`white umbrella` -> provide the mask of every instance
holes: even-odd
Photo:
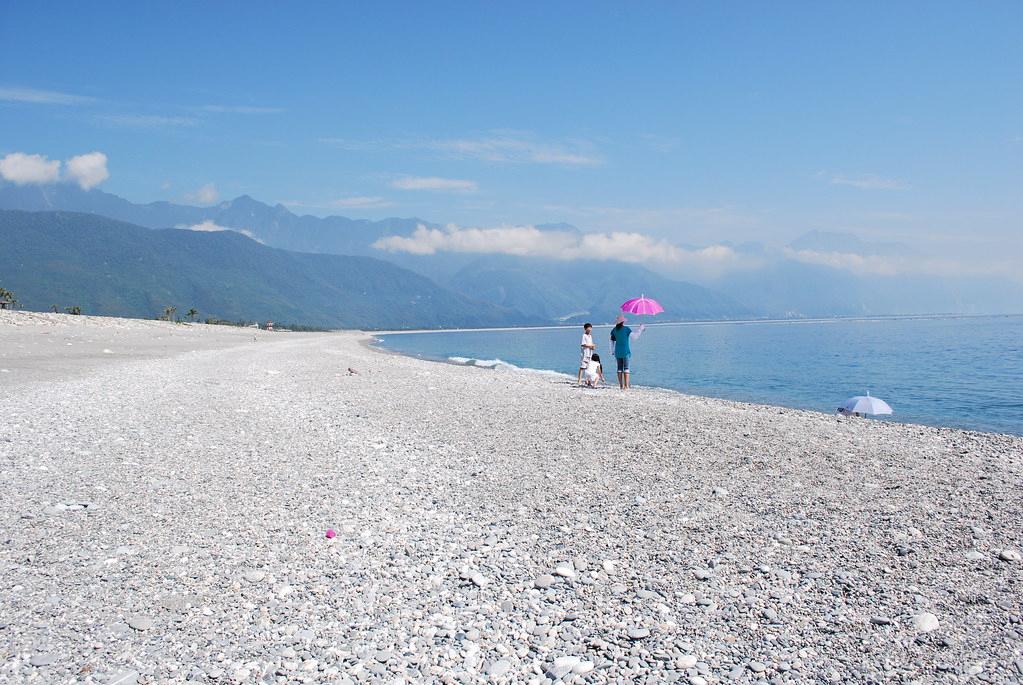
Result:
[[[869,393],[865,396],[856,396],[848,399],[839,409],[844,413],[856,413],[864,415],[889,415],[893,413],[892,408],[884,401],[878,398],[870,396]]]

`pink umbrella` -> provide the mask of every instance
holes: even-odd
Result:
[[[621,311],[634,314],[643,315],[655,315],[664,311],[663,307],[655,300],[642,296],[627,301],[621,305]]]

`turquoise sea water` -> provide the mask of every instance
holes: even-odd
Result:
[[[659,386],[692,394],[831,412],[847,397],[868,393],[887,400],[894,410],[893,420],[1023,435],[1023,316],[984,317],[847,319],[799,322],[693,323],[648,326],[633,348],[632,368],[634,384]],[[388,349],[426,358],[501,367],[495,372],[532,369],[576,374],[581,327],[567,328],[421,333],[380,336],[381,344]],[[614,364],[608,349],[609,327],[595,327],[594,336],[609,382],[614,383]]]

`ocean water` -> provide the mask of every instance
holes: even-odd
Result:
[[[805,321],[696,323],[649,325],[633,346],[632,368],[634,384],[658,386],[698,395],[797,408],[833,412],[847,397],[869,393],[887,401],[895,412],[889,420],[1023,435],[1023,316],[984,317],[842,319]],[[388,349],[424,358],[495,367],[495,373],[531,369],[576,375],[581,327],[564,328],[415,333],[379,335],[380,344]],[[615,384],[614,363],[608,344],[610,327],[595,327],[594,335],[609,383]]]

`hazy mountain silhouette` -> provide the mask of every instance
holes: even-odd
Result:
[[[438,226],[417,218],[392,218],[376,221],[297,215],[282,205],[271,206],[245,195],[206,208],[163,202],[137,204],[98,190],[84,191],[72,184],[36,186],[0,183],[0,208],[35,211],[56,209],[96,214],[151,228],[191,226],[206,222],[247,233],[268,246],[299,252],[370,256],[419,273],[470,298],[514,306],[536,316],[559,320],[581,311],[599,320],[615,312],[620,290],[630,296],[642,291],[667,301],[666,318],[728,318],[751,316],[791,317],[955,312],[972,313],[1023,312],[1023,285],[1003,278],[858,273],[823,263],[813,263],[805,257],[854,256],[913,260],[917,255],[912,245],[869,242],[853,234],[818,231],[807,233],[780,250],[753,243],[734,247],[738,252],[756,257],[759,267],[731,271],[721,278],[700,280],[697,286],[633,265],[611,262],[568,262],[522,257],[451,253],[424,255],[384,252],[371,246],[382,237],[411,234],[419,224]],[[555,223],[537,226],[543,230],[579,232],[571,224]]]
[[[490,256],[474,260],[450,280],[451,287],[461,292],[472,292],[477,298],[499,305],[536,314],[551,320],[576,321],[589,318],[597,322],[608,321],[617,313],[622,302],[645,293],[655,297],[666,310],[659,318],[663,320],[737,318],[756,316],[758,312],[724,295],[696,285],[667,279],[640,266],[615,262],[584,263],[544,259],[524,259],[507,256]]]
[[[155,317],[167,306],[177,306],[179,314],[194,306],[202,316],[231,320],[272,320],[324,327],[391,328],[475,327],[540,322],[537,318],[481,302],[475,302],[439,286],[422,276],[383,261],[365,257],[296,253],[268,247],[233,231],[203,232],[173,229],[151,230],[87,213],[0,211],[0,279],[4,287],[15,292],[23,307],[36,310],[77,305],[86,313],[136,317]]]

